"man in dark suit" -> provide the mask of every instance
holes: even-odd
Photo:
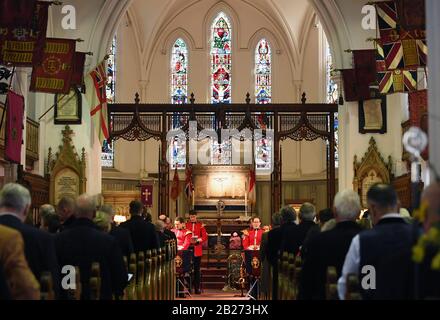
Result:
[[[92,197],[86,195],[82,195],[77,199],[76,206],[76,220],[71,227],[56,236],[56,250],[61,265],[79,266],[82,288],[81,299],[85,300],[90,299],[90,287],[89,282],[92,263],[97,262],[100,264],[101,281],[101,300],[111,300],[113,295],[117,296],[121,296],[127,283],[128,277],[121,250],[116,240],[111,236],[97,229],[92,220],[94,216],[96,207]]]
[[[359,195],[351,190],[345,190],[338,193],[334,200],[334,205],[337,223],[334,229],[324,232],[320,232],[310,239],[307,246],[307,250],[302,257],[304,259],[299,290],[299,299],[314,300],[326,300],[325,288],[327,267],[331,266],[336,267],[338,276],[340,276],[345,257],[353,237],[361,231],[361,227],[355,222],[360,212],[361,208]]]
[[[146,251],[152,249],[159,249],[160,245],[158,236],[156,232],[155,227],[152,223],[145,221],[142,217],[142,202],[135,200],[130,203],[130,209],[131,219],[121,224],[121,228],[126,228],[130,232],[133,243],[135,253],[142,251]]]
[[[175,240],[177,243],[177,239],[175,233],[172,231],[171,230],[173,227],[171,220],[168,216],[164,215],[160,215],[159,218],[160,221],[164,222],[165,227],[164,230],[164,234],[167,238],[167,240]]]
[[[128,230],[118,226],[116,224],[114,221],[114,216],[115,216],[113,208],[111,205],[102,205],[99,210],[105,213],[109,216],[109,220],[111,221],[111,225],[109,234],[115,238],[120,246],[123,255],[129,258],[134,251],[133,244],[130,233]]]
[[[72,226],[75,220],[75,200],[69,197],[62,197],[59,201],[57,207],[57,214],[59,215],[61,224],[60,229],[60,231],[64,231]]]
[[[54,243],[54,239],[52,235],[29,225],[23,223],[31,204],[31,197],[29,191],[21,185],[13,183],[9,183],[0,191],[0,224],[16,230],[20,232],[23,238],[25,246],[25,255],[29,265],[36,279],[40,280],[42,272],[46,271],[52,273],[55,294],[58,295],[60,286],[59,267],[56,256]]]
[[[306,202],[301,205],[299,212],[300,223],[299,223],[297,232],[298,236],[299,245],[303,247],[307,234],[310,232],[319,232],[319,227],[314,221],[316,214],[316,210],[313,204]]]
[[[347,274],[354,274],[359,275],[359,280],[361,293],[363,300],[377,300],[406,299],[412,297],[413,274],[411,270],[411,253],[414,241],[414,234],[411,225],[405,222],[398,210],[398,198],[396,192],[392,186],[384,184],[376,184],[367,191],[367,203],[374,227],[370,230],[363,231],[354,237],[351,243],[344,262],[341,276],[338,281],[338,294],[340,299],[346,299],[346,290]]]
[[[278,287],[278,260],[280,253],[284,251],[295,252],[297,251],[298,247],[296,236],[297,225],[295,224],[296,216],[295,210],[292,207],[288,206],[281,209],[280,213],[281,215],[281,227],[273,229],[268,233],[267,248],[267,259],[272,267],[272,277],[273,281],[272,290],[272,299],[277,301]]]

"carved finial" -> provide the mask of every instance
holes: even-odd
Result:
[[[49,174],[50,172],[50,167],[52,159],[52,149],[53,148],[49,147],[48,154],[47,164],[46,169],[46,173]]]
[[[71,136],[73,135],[73,130],[70,129],[69,125],[66,125],[64,130],[62,132],[63,137],[63,141],[66,141],[71,140]]]
[[[139,98],[139,94],[137,91],[135,94],[135,104],[139,104],[140,100]]]
[[[250,94],[248,91],[246,95],[246,100],[245,100],[247,104],[250,104],[251,100],[250,98]]]
[[[85,165],[85,149],[83,146],[82,150],[81,157],[82,164]]]
[[[307,100],[306,98],[306,94],[307,93],[303,92],[301,101],[304,105],[305,104]]]
[[[193,92],[192,92],[190,96],[191,98],[190,99],[190,103],[193,104],[195,103],[195,96]]]

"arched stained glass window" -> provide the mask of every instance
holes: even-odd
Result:
[[[116,85],[116,60],[117,46],[116,35],[112,41],[109,51],[107,63],[107,78],[106,95],[108,103],[115,103],[115,99],[116,95],[115,93]],[[109,143],[105,140],[102,145],[101,162],[102,167],[107,168],[114,168],[114,142]]]
[[[337,83],[334,79],[335,67],[334,69],[333,59],[330,48],[329,44],[326,40],[325,54],[326,60],[326,73],[327,99],[326,103],[338,103],[339,93],[339,88]],[[339,122],[338,113],[335,113],[335,129],[334,127],[335,133],[335,165],[338,169],[339,165]]]
[[[176,104],[183,104],[187,103],[188,91],[188,49],[187,45],[183,39],[178,38],[173,45],[171,53],[170,69],[171,79],[171,103]],[[175,137],[172,141],[169,149],[172,169],[178,168],[183,170],[186,166],[186,140],[178,137]],[[179,113],[174,113],[172,124],[173,129],[177,129],[183,127],[186,123],[186,117]]]
[[[231,103],[231,66],[232,32],[231,25],[227,16],[221,11],[214,20],[211,29],[211,51],[210,49],[211,57],[211,103],[215,104],[220,103]]]
[[[257,45],[255,52],[255,94],[256,98],[255,100],[257,104],[264,104],[271,103],[272,94],[272,90],[271,81],[272,76],[271,72],[272,68],[271,62],[272,58],[271,53],[272,55],[271,47],[266,39],[261,39]]]
[[[188,51],[186,43],[183,39],[179,38],[175,42],[172,49],[171,60],[171,100],[173,104],[182,104],[186,103],[187,99],[187,88],[188,66]]]

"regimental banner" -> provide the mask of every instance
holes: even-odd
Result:
[[[73,72],[71,80],[71,85],[74,86],[83,86],[84,84],[84,66],[86,55],[85,53],[79,52],[75,52],[73,62]]]
[[[378,72],[379,94],[388,94],[400,92],[411,92],[417,90],[417,69],[411,70],[413,69],[403,70],[398,69],[389,71]]]
[[[353,50],[354,64],[355,65],[356,81],[358,84],[362,84],[369,85],[376,81],[376,50]]]
[[[19,26],[23,27],[30,28],[33,16],[35,12],[37,1],[35,0],[2,0],[0,3],[0,28],[15,28],[15,26]]]
[[[5,148],[5,159],[6,159],[14,163],[21,164],[21,154],[23,134],[24,106],[24,97],[12,91],[8,91],[6,111],[7,113],[6,123]]]
[[[73,68],[73,61],[76,41],[68,39],[47,38],[42,62],[39,66],[34,66],[31,79],[30,91],[33,91],[51,93],[61,93],[66,94],[70,91]]]
[[[420,66],[424,67],[427,66],[428,48],[426,40],[416,40],[418,51],[419,60],[420,62]]]
[[[30,67],[41,62],[43,53],[46,36],[47,27],[49,2],[44,2],[38,1],[36,7],[35,11],[31,20],[30,27],[24,26],[17,23],[13,26],[9,27],[0,27],[0,64],[10,64],[14,66]]]
[[[391,70],[400,69],[404,67],[403,52],[402,43],[399,41],[390,43],[383,45],[383,49],[384,55],[385,66],[387,70]]]
[[[361,84],[357,83],[356,77],[356,73],[354,69],[347,69],[345,70],[341,70],[344,84],[345,99],[347,102],[371,99],[371,94],[369,84]]]
[[[427,90],[419,90],[421,91],[416,91],[409,93],[408,97],[410,118],[410,125],[415,126],[421,128],[424,132],[428,134],[428,97]],[[421,154],[424,160],[429,160],[429,153],[428,155],[429,146]]]
[[[376,44],[376,72],[382,72],[386,71],[385,59],[385,55],[384,51],[383,46],[380,39],[377,39],[375,40]]]
[[[425,30],[426,28],[426,15],[425,0],[396,0],[396,7],[400,22],[401,27],[406,30],[414,31]]]
[[[142,202],[144,206],[151,207],[153,206],[153,186],[151,185],[142,185],[141,188],[141,202]]]

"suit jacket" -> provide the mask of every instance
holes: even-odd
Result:
[[[23,238],[24,242],[25,255],[30,268],[38,281],[40,280],[42,272],[48,271],[52,274],[55,295],[58,296],[60,289],[60,283],[59,266],[56,255],[54,243],[54,235],[48,233],[26,224],[22,223],[18,218],[13,215],[2,215],[0,218],[0,224],[16,230],[20,232]]]
[[[310,240],[307,247],[307,251],[303,257],[304,261],[301,275],[301,279],[299,289],[299,299],[304,299],[311,300],[311,299],[326,300],[326,295],[325,288],[327,267],[332,266],[336,267],[338,278],[340,277],[345,258],[353,237],[363,229],[355,222],[349,221],[338,223],[334,229],[314,235]]]
[[[90,298],[90,289],[89,282],[92,262],[99,262],[101,274],[101,300],[112,300],[112,294],[121,296],[128,280],[127,272],[120,247],[115,238],[110,235],[96,229],[94,224],[90,219],[78,218],[70,228],[61,233],[57,234],[55,243],[58,258],[61,265],[67,265],[78,266],[80,270],[80,276],[82,287],[81,299],[86,300]]]
[[[11,298],[9,299],[21,300],[27,299],[36,300],[40,299],[40,287],[38,282],[29,267],[24,254],[24,242],[20,233],[14,229],[3,226],[0,226],[0,300]]]
[[[110,232],[110,235],[114,237],[118,243],[121,249],[122,254],[127,257],[127,260],[130,256],[130,254],[134,252],[133,244],[132,241],[130,233],[127,229],[122,228],[112,224]]]
[[[165,245],[165,241],[168,240],[168,236],[163,232],[157,231],[158,237],[159,239],[160,247],[164,247]]]
[[[70,216],[65,222],[61,224],[60,228],[60,232],[61,232],[70,228],[74,223],[76,219],[75,215]]]
[[[132,216],[131,219],[125,222],[120,225],[122,228],[126,228],[130,233],[135,253],[142,251],[145,251],[153,249],[159,249],[159,239],[155,227],[152,223],[146,221],[140,216]]]
[[[280,227],[282,235],[281,236],[281,243],[279,251],[282,252],[286,251],[290,253],[294,253],[296,255],[302,242],[300,240],[300,231],[299,226],[294,223],[287,223],[289,224],[285,224]],[[304,229],[302,232],[301,233],[304,233]]]
[[[178,241],[177,240],[176,236],[174,232],[168,229],[164,229],[164,233],[166,236],[168,241],[169,240],[174,240]]]

